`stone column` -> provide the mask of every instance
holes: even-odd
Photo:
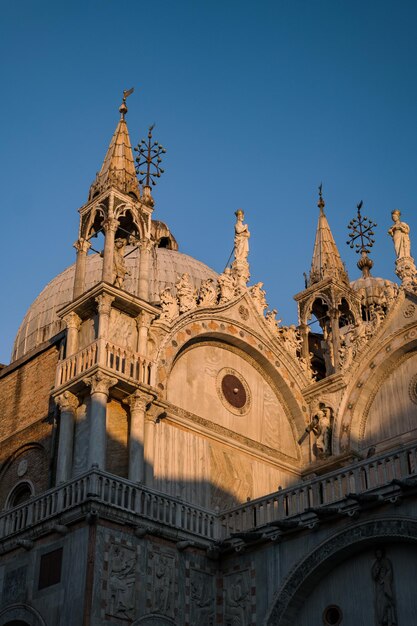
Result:
[[[153,486],[154,468],[155,440],[155,430],[158,413],[155,406],[153,411],[151,406],[151,410],[145,415],[144,430],[144,439],[145,437],[144,449],[145,482],[147,486]],[[159,413],[161,412],[159,408]]]
[[[73,299],[75,299],[81,295],[85,289],[86,260],[88,251],[92,244],[87,240],[81,237],[73,244],[77,251],[76,263],[75,268],[74,286],[73,293]]]
[[[130,424],[129,447],[129,470],[128,475],[129,479],[135,482],[145,482],[144,454],[145,440],[145,419],[146,407],[155,397],[138,390],[124,401],[129,404],[130,410]]]
[[[332,308],[329,312],[330,318],[330,322],[332,330],[333,358],[334,372],[340,371],[339,360],[340,336],[339,329],[339,323],[340,311],[336,308]]]
[[[139,242],[140,256],[139,277],[138,294],[139,298],[149,302],[149,282],[150,260],[151,252],[154,244],[151,240],[146,238],[142,238]]]
[[[110,388],[118,383],[117,378],[110,377],[98,372],[92,376],[84,379],[84,382],[91,387],[91,400],[89,422],[89,438],[88,461],[88,469],[95,465],[100,469],[105,470],[106,453],[106,420],[107,402]]]
[[[72,472],[73,444],[74,435],[75,413],[79,403],[77,397],[69,391],[66,391],[55,398],[55,402],[60,409],[60,421],[57,464],[56,473],[56,484],[58,485],[70,480]]]
[[[114,300],[114,296],[104,293],[94,298],[97,304],[98,318],[98,338],[108,338],[109,322],[110,320],[111,306]]]
[[[81,318],[74,312],[70,312],[62,319],[65,323],[67,328],[66,351],[66,357],[72,356],[74,354],[78,351],[78,334],[81,324]]]
[[[145,311],[141,311],[137,317],[136,322],[138,334],[137,352],[141,355],[147,357],[147,345],[148,333],[153,317],[152,315]]]
[[[111,284],[113,284],[114,278],[113,265],[114,267],[114,246],[115,234],[119,225],[119,221],[113,217],[108,217],[103,223],[103,227],[105,235],[105,241],[103,259],[103,265],[102,280]]]

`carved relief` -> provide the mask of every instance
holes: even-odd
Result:
[[[217,292],[217,288],[215,287],[213,279],[209,278],[202,282],[200,289],[198,302],[198,306],[203,307],[212,307],[216,305],[218,296]]]
[[[190,572],[191,598],[191,624],[209,626],[215,626],[216,621],[215,602],[215,580],[213,576],[207,573],[191,568]]]
[[[228,266],[220,276],[219,274],[218,282],[218,286],[220,293],[220,297],[219,304],[221,305],[226,303],[234,298],[235,292],[235,285],[231,270]]]
[[[151,600],[153,612],[168,616],[173,617],[175,612],[174,591],[175,571],[175,562],[174,557],[166,554],[154,552],[152,560],[152,596]]]
[[[183,273],[176,284],[178,300],[179,300],[179,310],[181,314],[193,310],[196,306],[196,293],[194,288],[192,284],[188,273]]]
[[[224,577],[225,595],[225,626],[247,626],[251,624],[251,579],[249,569],[245,571],[234,573]]]
[[[173,321],[179,314],[179,308],[176,297],[172,295],[170,288],[165,288],[160,294],[160,299],[162,310],[160,317],[160,319],[169,323]]]
[[[109,561],[109,569],[107,590],[106,613],[112,616],[128,619],[133,619],[135,611],[135,583],[136,553],[134,549],[114,543],[110,548]]]
[[[26,595],[26,581],[27,567],[23,566],[7,572],[4,577],[2,599],[2,605],[5,606],[10,603],[24,600]]]
[[[389,558],[385,556],[385,552],[381,549],[377,549],[375,553],[376,560],[372,567],[371,574],[374,582],[375,602],[375,613],[377,626],[397,626],[396,603],[393,582],[393,569],[392,564]]]

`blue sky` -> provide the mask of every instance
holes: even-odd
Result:
[[[128,122],[132,143],[145,136],[149,124],[156,122],[155,137],[166,147],[165,172],[155,192],[155,217],[167,222],[183,250],[221,272],[233,246],[234,210],[243,208],[251,231],[250,254],[252,282],[264,281],[270,308],[277,308],[285,323],[296,323],[297,311],[292,296],[303,288],[303,272],[309,270],[317,218],[317,186],[322,180],[328,220],[352,280],[359,275],[355,255],[346,245],[346,225],[355,214],[357,202],[363,198],[365,213],[377,223],[373,274],[394,279],[394,250],[387,233],[392,208],[400,208],[417,247],[417,36],[417,3],[413,1],[280,0],[251,2],[243,0],[160,0],[155,2],[106,0],[21,0],[2,4],[0,38],[2,98],[0,108],[3,129],[0,156],[2,178],[1,285],[2,300],[0,362],[8,362],[15,333],[29,305],[47,282],[74,261],[79,207],[87,200],[88,188],[101,164],[116,123],[122,90],[135,85],[129,104]]]

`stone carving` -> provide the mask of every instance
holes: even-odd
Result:
[[[244,571],[224,577],[226,594],[225,611],[225,626],[246,626],[251,624],[251,582],[249,569]]]
[[[107,601],[107,614],[121,618],[133,619],[135,611],[135,582],[136,554],[135,550],[118,544],[113,544],[110,550]]]
[[[250,233],[248,229],[248,225],[243,223],[244,217],[244,212],[240,209],[235,212],[236,219],[235,228],[234,248],[235,260],[243,262],[247,261],[248,254],[249,250],[249,241]]]
[[[179,308],[177,300],[172,294],[171,290],[168,287],[161,292],[160,297],[162,312],[160,316],[160,319],[168,322],[172,322],[179,314]]]
[[[114,246],[113,264],[114,274],[114,279],[113,283],[115,287],[119,288],[123,287],[126,275],[130,274],[126,267],[126,262],[124,256],[127,240],[123,238],[116,238]]]
[[[232,273],[231,268],[227,267],[222,274],[219,275],[218,280],[218,287],[220,292],[220,296],[219,303],[221,305],[226,303],[234,298],[235,292],[235,286],[234,279]]]
[[[68,391],[66,391],[59,395],[54,398],[55,402],[62,412],[70,412],[74,414],[79,404],[78,398],[75,395]]]
[[[259,313],[263,315],[264,311],[268,306],[265,298],[266,294],[265,290],[262,289],[263,285],[263,282],[258,282],[250,288],[250,293],[253,301]]]
[[[295,325],[280,327],[279,330],[280,336],[284,343],[284,347],[286,348],[288,352],[294,356],[299,356],[302,346],[302,338],[299,331]]]
[[[195,290],[192,284],[188,273],[183,273],[179,279],[176,284],[178,300],[179,300],[179,310],[181,314],[193,310],[196,306],[196,295]]]
[[[390,519],[386,520],[375,520],[353,526],[337,535],[318,547],[298,565],[292,571],[281,588],[276,595],[274,606],[265,622],[266,626],[291,626],[296,623],[295,617],[301,603],[305,597],[305,588],[302,583],[310,581],[312,576],[316,575],[321,564],[325,562],[331,556],[334,564],[334,557],[337,553],[344,554],[344,548],[351,547],[355,545],[363,545],[362,542],[371,539],[382,538],[401,537],[417,543],[417,521]]]
[[[166,555],[154,553],[153,558],[153,563],[152,606],[154,611],[163,615],[174,616],[174,559]]]
[[[191,624],[198,624],[206,626],[215,626],[216,621],[215,606],[215,599],[214,578],[210,574],[193,569],[191,569]]]
[[[398,292],[398,288],[395,284],[390,281],[386,280],[384,284],[385,285],[384,290],[384,295],[387,307],[389,308],[395,300],[397,296]]]
[[[265,320],[266,322],[273,332],[277,331],[282,320],[280,319],[276,320],[277,313],[277,309],[273,309],[272,311],[268,311],[265,316]]]
[[[393,583],[393,568],[390,559],[386,557],[383,549],[377,549],[375,553],[376,560],[372,567],[371,574],[374,581],[375,595],[375,608],[376,622],[377,626],[397,626],[396,605]]]
[[[6,572],[4,577],[2,599],[2,605],[5,606],[10,603],[24,600],[26,595],[26,581],[27,567],[23,566],[10,571]]]
[[[319,459],[328,458],[332,453],[331,445],[332,433],[332,425],[333,420],[332,415],[332,411],[330,407],[326,407],[324,404],[320,404],[319,409],[314,416],[311,429],[316,437],[316,440],[313,446],[313,454]]]
[[[242,291],[245,287],[250,277],[249,270],[249,265],[247,260],[249,249],[249,241],[250,233],[248,229],[248,225],[243,223],[244,217],[244,212],[240,209],[235,212],[236,218],[234,244],[234,256],[235,258],[232,265],[232,270],[235,280],[236,287],[238,291]]]
[[[107,376],[101,372],[97,372],[97,373],[83,379],[86,385],[90,386],[92,395],[96,393],[102,393],[108,396],[110,388],[117,384],[118,379],[113,377]]]
[[[397,260],[402,258],[411,256],[410,247],[410,236],[409,238],[410,227],[405,222],[401,222],[401,213],[397,208],[391,212],[392,219],[394,223],[387,232],[393,239]]]
[[[213,280],[214,279],[208,278],[201,283],[198,302],[198,306],[203,307],[211,307],[216,305],[218,296],[217,290]]]

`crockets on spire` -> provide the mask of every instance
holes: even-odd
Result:
[[[317,228],[310,274],[309,284],[311,285],[327,278],[334,278],[345,283],[349,283],[349,279],[332,234],[324,211],[325,203],[322,194],[322,186],[320,183],[318,206],[320,211]]]
[[[111,141],[101,169],[90,188],[89,200],[103,191],[113,186],[124,193],[132,194],[139,199],[139,186],[136,174],[132,150],[127,125],[125,120],[125,116],[128,110],[125,99],[133,93],[133,89],[123,91],[123,99],[119,109],[121,116]]]

